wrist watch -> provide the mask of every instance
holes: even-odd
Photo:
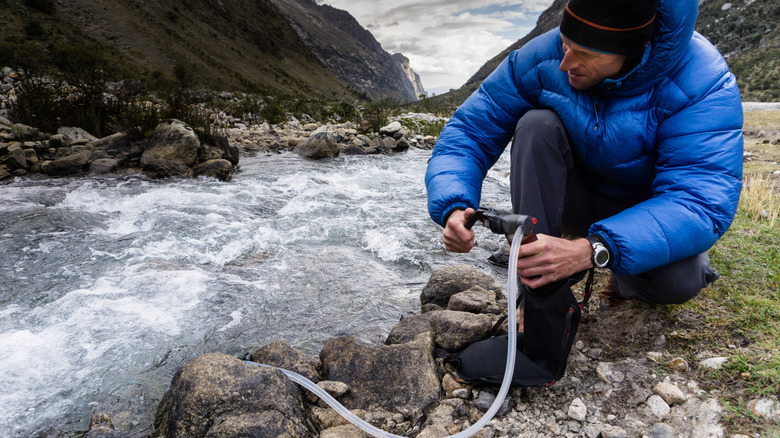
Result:
[[[606,246],[602,243],[598,237],[594,236],[589,236],[585,238],[591,243],[592,248],[592,252],[591,259],[595,267],[602,268],[606,267],[609,263],[611,258],[609,251]]]

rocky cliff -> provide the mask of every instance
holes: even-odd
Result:
[[[325,4],[318,6],[314,0],[271,0],[283,12],[301,39],[321,63],[342,80],[374,99],[391,98],[402,102],[418,100],[417,85],[409,76],[408,59],[403,66],[403,61],[387,53],[376,40],[370,32],[360,26],[356,19],[347,12]]]

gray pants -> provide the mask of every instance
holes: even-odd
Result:
[[[594,193],[589,190],[579,164],[571,149],[565,128],[556,114],[549,110],[532,110],[525,114],[517,124],[511,152],[511,198],[514,212],[537,217],[536,232],[558,237],[564,234],[581,237],[587,236],[589,226],[602,219],[612,216],[642,200],[626,201],[605,198]],[[704,253],[638,275],[628,276],[612,274],[613,283],[621,296],[659,304],[679,304],[696,297],[702,289],[719,277],[710,266],[708,254]]]

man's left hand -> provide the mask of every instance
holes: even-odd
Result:
[[[592,247],[587,239],[581,238],[574,240],[570,240],[539,234],[537,240],[533,242],[522,244],[519,249],[519,255],[517,271],[521,282],[531,288],[537,288],[568,277],[576,273],[590,268],[594,266],[591,259]]]

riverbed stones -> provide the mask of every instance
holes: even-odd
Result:
[[[218,353],[211,353],[199,357],[184,365],[175,375],[160,409],[158,428],[165,437],[265,436],[296,438],[311,435],[304,423],[303,399],[297,386],[287,379],[281,371],[249,364],[233,357]]]

